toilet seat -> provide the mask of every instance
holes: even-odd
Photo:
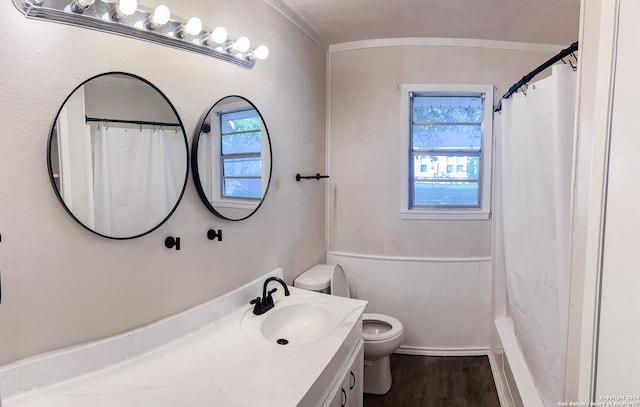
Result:
[[[364,341],[374,342],[379,341],[385,341],[400,335],[403,333],[403,324],[397,319],[387,315],[372,313],[363,313],[363,331],[362,336]],[[364,331],[364,325],[369,321],[374,322],[378,321],[389,326],[389,329],[383,332],[375,333],[369,333]]]

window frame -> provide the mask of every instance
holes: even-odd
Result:
[[[478,220],[490,219],[491,179],[493,132],[493,105],[494,89],[493,85],[463,84],[401,84],[400,88],[401,98],[401,160],[401,206],[400,210],[401,218],[405,220]],[[411,109],[411,97],[413,93],[422,94],[435,93],[443,95],[478,94],[484,94],[483,110],[481,128],[480,166],[478,178],[479,198],[479,205],[474,207],[460,206],[446,206],[440,207],[432,206],[417,206],[411,207],[412,179],[410,166],[413,165]]]
[[[262,198],[243,197],[227,196],[223,195],[224,183],[225,175],[224,177],[223,160],[224,157],[233,158],[244,156],[260,156],[261,162],[261,177],[264,181],[265,169],[264,158],[262,154],[266,136],[265,127],[261,124],[260,129],[262,149],[260,153],[252,153],[230,154],[223,157],[222,150],[222,134],[220,121],[224,113],[246,110],[255,110],[262,124],[262,117],[255,107],[247,108],[246,104],[242,102],[228,103],[218,107],[212,111],[212,119],[210,124],[212,128],[212,136],[210,147],[210,153],[213,158],[212,163],[214,170],[210,179],[212,195],[211,204],[217,207],[225,208],[248,209],[253,209]],[[264,195],[265,186],[261,185],[262,193]]]

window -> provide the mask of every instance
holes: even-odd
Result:
[[[261,137],[261,119],[257,111],[250,107],[237,110],[228,110],[219,112],[220,144],[220,159],[221,171],[220,198],[251,199],[259,200],[262,195],[262,189],[261,180],[262,176],[261,153],[262,144]]]
[[[258,110],[247,100],[238,96],[227,96],[218,101],[207,114],[202,123],[197,145],[198,176],[202,190],[197,192],[204,194],[213,208],[227,218],[240,219],[250,215],[260,203],[266,191],[271,173],[271,148],[267,128]]]
[[[493,87],[484,85],[402,85],[402,182],[401,213],[403,219],[487,219],[489,215]]]

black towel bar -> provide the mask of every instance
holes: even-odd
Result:
[[[298,182],[302,179],[314,179],[318,180],[322,178],[329,178],[329,175],[320,175],[318,172],[316,175],[312,176],[301,176],[300,174],[296,174],[296,181],[298,181]]]

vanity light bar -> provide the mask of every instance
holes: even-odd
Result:
[[[238,65],[247,69],[252,69],[256,59],[265,59],[268,55],[268,48],[263,45],[250,49],[247,37],[230,38],[222,27],[212,29],[202,26],[202,22],[196,18],[185,20],[172,17],[167,6],[158,6],[154,11],[138,6],[135,0],[117,0],[113,2],[85,0],[13,0],[15,6],[28,18],[45,20],[92,29],[156,43],[217,58]]]

